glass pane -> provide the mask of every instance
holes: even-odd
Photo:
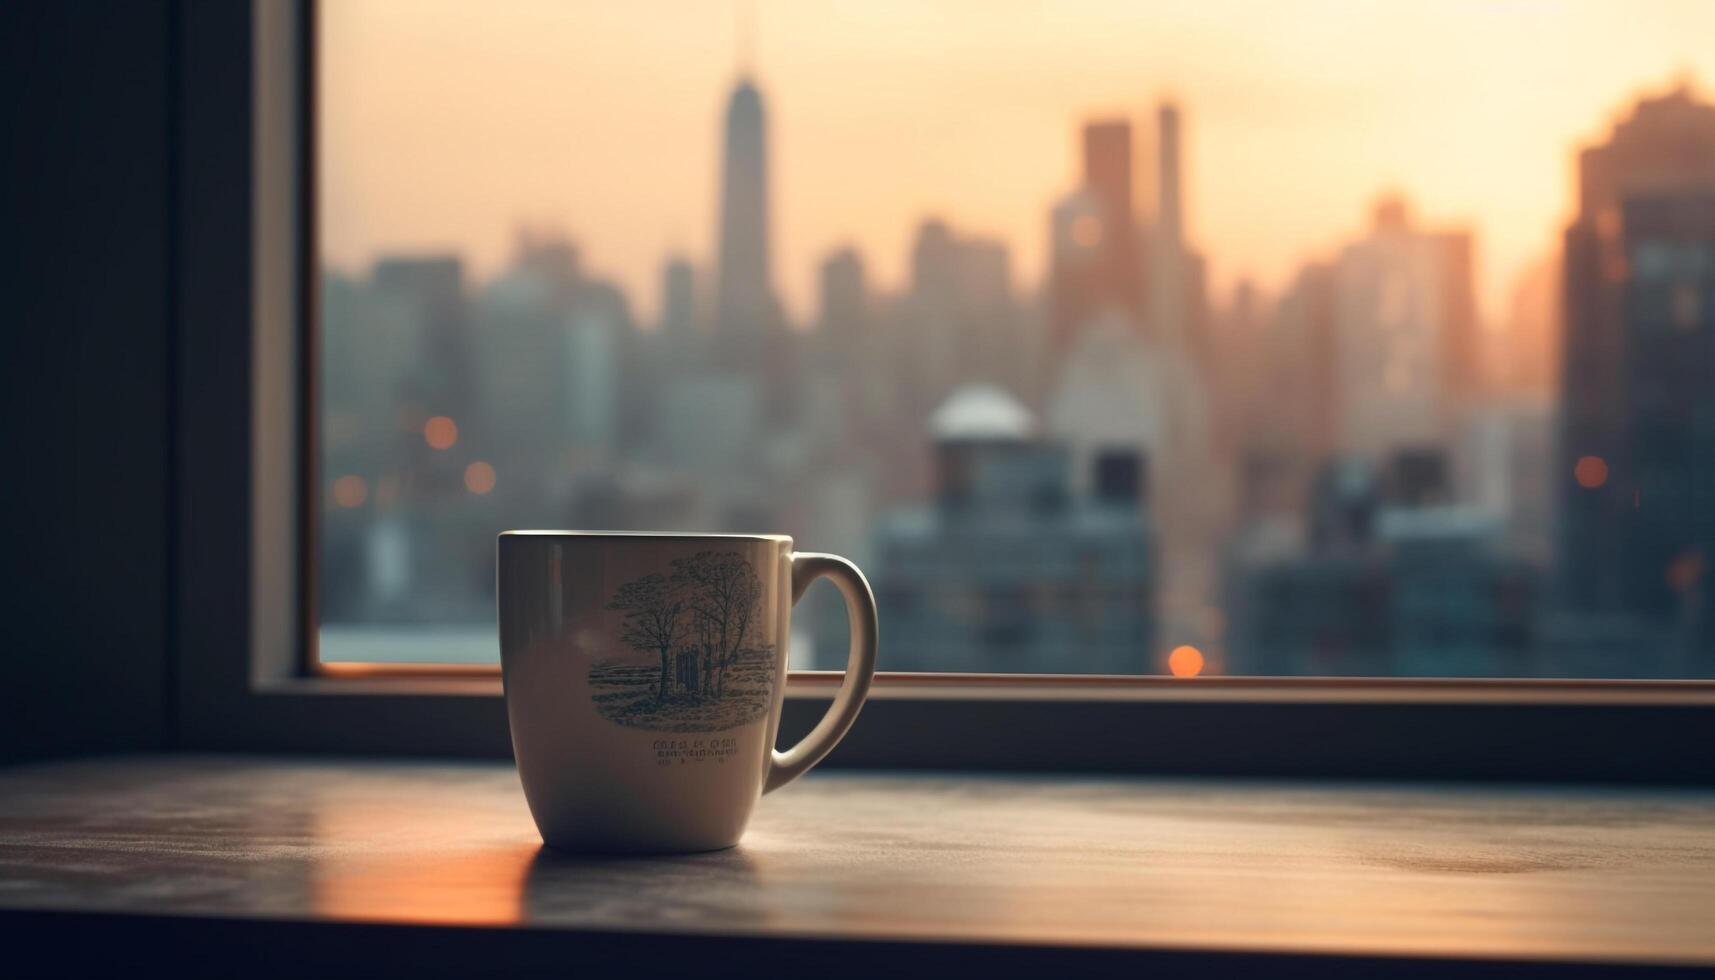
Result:
[[[879,594],[885,669],[1203,675],[1715,677],[1715,103],[1697,80],[1715,78],[1715,4],[1693,2],[1164,4],[983,2],[507,4],[341,0],[320,9],[321,651],[326,660],[493,661],[494,534],[510,526],[771,532],[857,560]],[[844,658],[843,613],[830,593],[813,592],[794,619],[794,664],[836,668]]]

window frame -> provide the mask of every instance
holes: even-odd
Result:
[[[180,57],[176,167],[182,195],[174,275],[181,300],[175,339],[173,400],[175,473],[173,745],[192,749],[507,757],[511,750],[497,667],[321,664],[314,653],[317,456],[315,451],[314,0],[253,0],[251,4],[185,5],[177,22]],[[1715,681],[1098,677],[1081,675],[881,674],[860,721],[825,765],[903,768],[1028,769],[1240,776],[1715,783]],[[838,685],[838,673],[793,670],[788,680],[781,738],[796,739],[819,719]]]

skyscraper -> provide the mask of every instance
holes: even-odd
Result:
[[[734,88],[726,111],[719,216],[716,294],[716,333],[726,363],[751,367],[780,318],[772,280],[770,234],[769,172],[765,112],[760,92],[748,78],[742,78]]]
[[[1158,204],[1156,218],[1157,231],[1162,241],[1176,247],[1182,247],[1184,239],[1181,170],[1180,115],[1177,105],[1171,102],[1163,102],[1157,108],[1157,133],[1158,153],[1157,176]]]
[[[1560,579],[1565,597],[1574,607],[1633,614],[1660,621],[1709,609],[1715,594],[1707,565],[1715,555],[1715,517],[1709,503],[1715,452],[1715,221],[1715,106],[1698,101],[1683,87],[1664,96],[1641,100],[1606,141],[1579,154],[1579,212],[1564,238],[1564,343],[1561,440],[1556,479],[1561,488]]]
[[[1178,105],[1164,100],[1157,109],[1157,186],[1156,213],[1148,259],[1149,277],[1147,288],[1149,329],[1165,343],[1179,345],[1202,365],[1211,353],[1206,332],[1207,308],[1204,258],[1191,249],[1186,239],[1183,195],[1181,117]]]
[[[1049,215],[1050,265],[1047,284],[1049,332],[1052,344],[1057,353],[1070,347],[1082,327],[1093,319],[1100,306],[1106,267],[1102,248],[1104,237],[1101,206],[1089,189],[1078,189],[1057,202]]]
[[[1117,307],[1136,317],[1142,313],[1142,280],[1133,187],[1132,128],[1128,121],[1114,120],[1088,123],[1083,130],[1084,184],[1096,202],[1101,218],[1099,304]]]
[[[659,333],[672,344],[687,344],[695,332],[695,274],[691,263],[682,257],[671,257],[663,264],[661,278],[661,304]]]
[[[911,251],[909,288],[906,307],[911,324],[906,338],[907,374],[914,379],[921,411],[941,402],[956,386],[976,380],[995,382],[1015,378],[1014,359],[1022,353],[1011,283],[1010,254],[1004,243],[992,239],[965,235],[937,218],[926,219],[920,226]]]
[[[443,415],[455,418],[465,417],[475,406],[476,394],[462,259],[455,255],[430,255],[422,256],[387,256],[377,260],[370,275],[374,294],[418,326],[417,367],[403,378],[404,398],[425,416]]]
[[[1116,309],[1135,320],[1142,318],[1143,279],[1132,187],[1132,135],[1130,123],[1122,119],[1088,122],[1082,129],[1082,187],[1057,208],[1054,215],[1050,310],[1052,334],[1061,349],[1069,345],[1076,331],[1105,310]]]
[[[884,386],[873,383],[887,368],[870,313],[869,286],[862,257],[854,248],[847,246],[836,250],[824,259],[819,269],[819,312],[816,323],[817,367],[834,377],[852,401],[868,403],[871,398],[885,396]]]
[[[1339,434],[1335,306],[1335,270],[1330,264],[1312,263],[1303,267],[1279,302],[1262,353],[1264,363],[1250,409],[1245,414],[1246,439],[1252,446],[1282,448],[1301,462],[1317,463],[1334,453]]]
[[[1154,523],[1145,509],[1147,459],[1134,451],[1111,451],[1091,461],[1089,478],[1074,482],[1068,450],[1039,432],[1034,415],[1007,391],[982,384],[958,387],[930,417],[934,478],[931,503],[887,512],[874,524],[874,567],[878,600],[889,610],[891,637],[880,666],[890,670],[1133,673],[1149,672],[1154,648],[1159,570]]]
[[[1403,199],[1388,196],[1377,204],[1370,234],[1342,250],[1334,274],[1335,442],[1339,449],[1380,460],[1404,448],[1449,448],[1459,410],[1476,391],[1477,371],[1471,236],[1467,231],[1425,231],[1414,224]]]

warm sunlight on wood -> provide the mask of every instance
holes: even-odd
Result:
[[[308,896],[317,914],[387,922],[447,922],[505,924],[517,922],[523,913],[524,889],[531,864],[540,851],[539,839],[517,809],[440,800],[433,807],[400,796],[391,786],[368,794],[349,792],[330,793],[315,801],[309,832],[333,857],[313,866]],[[434,853],[434,860],[423,860],[425,851]]]

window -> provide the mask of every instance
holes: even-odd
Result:
[[[1715,183],[1715,58],[1695,42],[1715,31],[1715,9],[1683,4],[1399,8],[1357,3],[1183,5],[770,4],[739,20],[724,5],[396,4],[348,0],[320,7],[316,26],[318,431],[316,607],[321,661],[493,662],[493,535],[514,526],[779,531],[863,565],[881,598],[883,670],[1202,676],[1715,678],[1715,509]],[[844,658],[839,606],[810,601],[795,619],[794,666],[835,666]]]

